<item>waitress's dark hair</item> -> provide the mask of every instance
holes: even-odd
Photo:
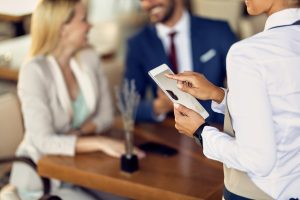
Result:
[[[298,8],[299,6],[300,8],[300,0],[294,0]]]
[[[289,5],[295,7],[300,7],[300,0],[286,0]]]

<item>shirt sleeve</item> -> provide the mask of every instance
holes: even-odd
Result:
[[[272,169],[275,162],[276,152],[274,134],[274,128],[272,123],[271,106],[263,73],[262,66],[242,54],[234,55],[232,51],[228,58],[227,62],[228,80],[228,85],[229,91],[227,100],[232,119],[233,126],[236,135],[235,139],[213,127],[205,127],[202,135],[203,139],[203,144],[204,154],[209,158],[222,162],[228,167],[237,169],[252,174],[259,176],[266,176]],[[235,52],[241,52],[245,48],[241,49],[235,48]]]
[[[220,88],[224,90],[224,93],[225,95],[221,103],[218,103],[214,101],[212,101],[211,106],[211,107],[213,111],[218,113],[223,114],[225,113],[225,109],[227,96],[227,90],[224,88]]]
[[[54,124],[53,115],[50,109],[49,105],[51,104],[48,96],[47,92],[49,92],[47,86],[45,82],[46,78],[44,78],[40,68],[45,66],[41,66],[36,63],[31,63],[27,65],[22,67],[20,74],[18,86],[18,93],[21,103],[24,122],[26,132],[25,139],[30,141],[34,145],[37,150],[43,154],[55,154],[73,156],[75,153],[75,149],[76,141],[77,137],[73,135],[65,135],[57,133],[53,125]]]

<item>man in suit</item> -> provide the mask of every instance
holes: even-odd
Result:
[[[218,86],[223,86],[226,74],[226,70],[225,61],[227,52],[232,44],[236,41],[236,38],[226,22],[212,20],[196,17],[188,13],[186,9],[184,0],[141,0],[140,2],[143,9],[148,13],[151,24],[147,25],[135,35],[128,40],[127,48],[125,78],[135,80],[136,87],[141,96],[141,101],[137,110],[137,121],[144,121],[153,122],[163,120],[167,113],[173,110],[173,104],[156,85],[148,74],[148,71],[166,62],[174,72],[195,71],[204,74],[208,80]],[[210,117],[206,120],[209,122],[214,122],[223,123],[223,115],[215,113],[211,110],[210,101],[201,101],[201,103],[209,113]],[[149,88],[155,98],[149,101],[146,97],[146,92]]]

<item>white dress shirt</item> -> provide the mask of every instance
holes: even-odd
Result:
[[[300,19],[300,9],[286,9],[270,16],[266,23],[264,31],[252,37],[237,43],[231,47],[227,59],[228,86],[229,90],[227,101],[236,137],[233,138],[215,128],[209,126],[204,128],[203,135],[203,146],[204,154],[209,158],[220,161],[228,167],[237,169],[246,172],[256,185],[275,199],[300,198],[300,77],[300,25],[281,27],[276,26],[290,25]],[[225,100],[220,104],[213,103],[212,108],[216,111],[224,111]]]
[[[176,47],[176,52],[178,67],[178,72],[189,71],[193,71],[192,54],[191,46],[190,21],[190,17],[188,13],[184,12],[180,20],[172,27],[165,26],[164,24],[160,23],[156,24],[156,29],[159,37],[163,44],[165,51],[167,55],[169,54],[170,44],[170,39],[169,34],[175,31],[177,33],[174,38],[174,42]]]

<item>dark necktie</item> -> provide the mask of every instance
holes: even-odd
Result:
[[[177,57],[176,52],[176,47],[174,42],[174,38],[177,33],[178,32],[171,32],[170,34],[169,32],[170,42],[169,55],[169,59],[171,66],[172,69],[175,74],[178,73]]]

